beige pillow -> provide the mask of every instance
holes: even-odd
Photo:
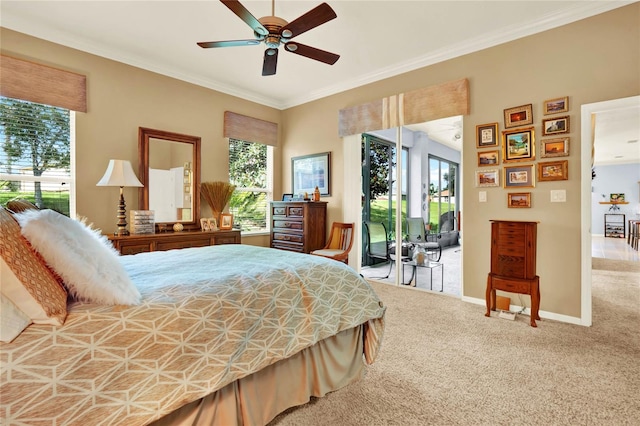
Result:
[[[0,341],[5,342],[10,342],[18,336],[27,326],[31,324],[31,319],[12,302],[2,294],[0,294]]]
[[[21,234],[20,227],[9,212],[4,208],[0,206],[0,258],[0,280],[2,284],[0,288],[1,293],[12,302],[36,324],[43,324],[62,325],[67,315],[67,292],[49,268]]]

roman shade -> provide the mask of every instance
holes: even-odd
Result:
[[[86,76],[79,74],[7,56],[1,54],[0,61],[0,94],[5,97],[17,99],[64,108],[75,111],[87,112],[86,95]]]
[[[467,79],[460,79],[399,94],[339,110],[339,136],[342,137],[366,132],[366,131],[387,129],[405,125],[420,123],[447,117],[459,115],[467,115],[469,111],[469,88]]]
[[[278,146],[278,127],[276,123],[266,121],[243,115],[228,111],[224,112],[224,137],[236,139],[248,142],[260,143],[273,146]]]

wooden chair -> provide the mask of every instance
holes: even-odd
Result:
[[[333,222],[328,242],[323,249],[312,251],[310,254],[332,259],[348,264],[348,256],[353,244],[353,239],[354,223],[347,223]]]

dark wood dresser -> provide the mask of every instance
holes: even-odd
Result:
[[[323,248],[326,240],[326,210],[327,202],[271,202],[271,225],[270,246],[274,248],[304,253]]]
[[[527,294],[531,296],[531,318],[530,323],[532,327],[536,327],[536,319],[540,320],[539,313],[540,294],[539,287],[539,278],[536,274],[536,260],[537,222],[491,220],[491,269],[488,275],[486,294],[486,303],[487,309],[486,316],[490,316],[490,311],[496,309],[496,290],[522,294]]]
[[[195,231],[167,232],[152,234],[134,234],[126,236],[119,236],[109,235],[108,237],[114,246],[121,254],[126,255],[146,252],[195,247],[200,247],[225,244],[241,244],[241,234],[239,230],[229,230],[227,231],[213,231],[209,232]]]

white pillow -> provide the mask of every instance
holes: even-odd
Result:
[[[2,294],[0,294],[0,341],[9,343],[18,336],[27,326],[31,324],[31,319],[23,312],[9,299]]]
[[[42,256],[50,267],[62,278],[70,294],[79,300],[109,305],[120,304],[131,305],[140,303],[140,293],[132,282],[118,259],[118,254],[106,237],[79,221],[71,219],[52,210],[28,210],[14,216],[21,226],[21,232]]]

